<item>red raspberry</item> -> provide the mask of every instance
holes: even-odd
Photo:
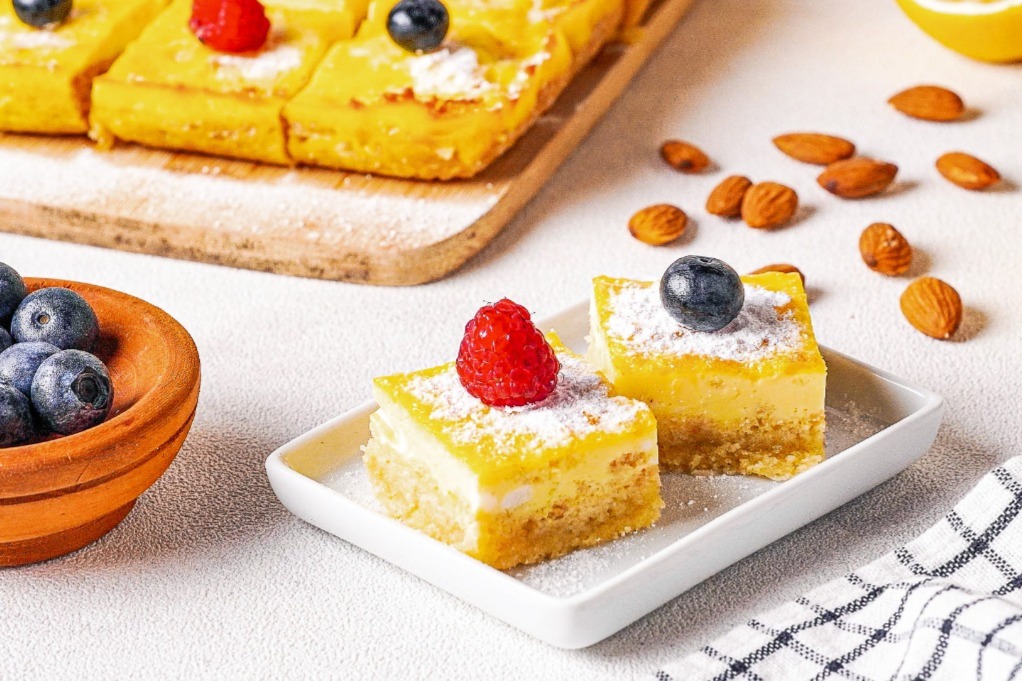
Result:
[[[265,44],[270,26],[263,5],[257,0],[194,0],[189,27],[199,40],[217,51],[237,53],[257,50]]]
[[[482,307],[467,325],[459,351],[456,367],[461,382],[468,392],[490,406],[519,406],[540,401],[549,395],[555,388],[560,365],[552,348],[531,320],[529,312],[523,307],[506,298],[494,304]]]

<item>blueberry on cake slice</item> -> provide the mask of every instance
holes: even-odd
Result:
[[[533,325],[526,310],[506,299],[483,308],[468,325],[457,363],[374,380],[374,396],[380,408],[370,418],[372,436],[365,448],[365,461],[376,495],[387,514],[500,570],[540,561],[621,536],[654,523],[662,507],[658,467],[656,423],[649,409],[642,402],[615,395],[607,381],[552,335],[547,340]]]
[[[590,361],[604,373],[620,394],[648,403],[658,422],[661,465],[679,471],[751,474],[779,480],[788,478],[824,460],[824,410],[826,367],[814,337],[805,293],[798,274],[769,273],[739,277],[728,265],[711,258],[688,256],[671,265],[660,283],[601,277],[595,279],[591,310]]]

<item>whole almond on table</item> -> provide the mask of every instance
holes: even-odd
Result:
[[[700,149],[694,145],[680,140],[670,140],[663,143],[661,147],[661,155],[664,160],[675,169],[682,172],[693,173],[700,172],[709,166],[710,162],[709,157]]]
[[[805,284],[805,276],[798,268],[793,265],[785,263],[776,263],[774,264],[767,265],[750,272],[750,274],[759,274],[771,272],[792,273],[797,274],[800,278],[804,288]]]
[[[911,117],[923,120],[938,122],[954,121],[962,117],[965,111],[965,107],[961,98],[955,93],[943,87],[930,85],[922,85],[907,89],[891,97],[888,101],[895,109]]]
[[[633,215],[628,224],[629,231],[633,237],[647,244],[657,246],[666,244],[680,237],[685,231],[687,224],[687,215],[678,207],[668,204],[658,204],[644,208]]]
[[[829,192],[843,198],[862,198],[876,194],[887,188],[895,178],[899,167],[893,164],[863,157],[858,157],[832,163],[818,176],[817,181],[819,185]]]
[[[772,229],[782,226],[792,219],[798,209],[798,198],[796,192],[789,187],[775,182],[763,182],[752,185],[746,192],[741,205],[741,217],[751,227],[759,229]]]
[[[963,315],[962,301],[956,290],[944,281],[931,277],[923,277],[911,283],[903,293],[900,299],[901,311],[910,324],[925,335],[942,340],[950,338],[960,326]]]
[[[723,217],[740,217],[743,199],[748,189],[752,186],[752,182],[745,176],[731,176],[726,178],[713,189],[706,202],[706,209],[708,213]]]
[[[855,145],[851,142],[839,137],[818,133],[790,133],[773,138],[773,142],[778,149],[790,157],[806,163],[821,165],[826,165],[852,157],[855,152]]]
[[[859,242],[860,253],[863,261],[869,268],[884,275],[895,276],[902,274],[908,270],[912,260],[912,249],[907,239],[892,225],[885,223],[873,223],[862,232]]]
[[[988,188],[1001,180],[1001,176],[997,170],[985,162],[971,155],[961,152],[950,152],[941,156],[936,162],[936,167],[943,177],[957,186],[972,190],[980,190]]]

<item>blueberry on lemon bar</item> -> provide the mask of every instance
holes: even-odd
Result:
[[[379,408],[370,418],[371,435],[364,457],[373,489],[387,514],[498,569],[545,560],[652,525],[662,509],[658,466],[656,425],[650,409],[638,401],[615,395],[606,380],[552,335],[547,339],[535,328],[526,309],[506,299],[482,308],[466,328],[457,362],[417,372],[375,379],[373,392]]]
[[[289,153],[297,163],[423,179],[445,179],[475,175],[509,147],[555,99],[573,75],[617,31],[623,8],[621,0],[447,0],[442,4],[437,0],[372,0],[367,17],[354,40],[340,42],[331,49],[309,83],[283,110],[289,129]]]
[[[824,410],[826,367],[814,337],[805,294],[798,274],[768,273],[740,277],[727,264],[712,258],[690,255],[673,263],[659,283],[600,277],[594,280],[589,358],[607,377],[619,393],[648,403],[658,422],[661,465],[682,471],[750,474],[784,480],[820,462],[824,456]]]
[[[73,0],[55,0],[46,3],[16,0],[0,2],[0,130],[46,134],[83,134],[88,130],[89,94],[93,78],[107,69],[124,48],[162,8],[164,0]]]
[[[281,112],[286,101],[305,85],[332,42],[352,36],[364,13],[366,0],[266,0],[174,0],[93,86],[92,136],[104,147],[119,139],[156,147],[193,151],[276,164],[289,164]]]

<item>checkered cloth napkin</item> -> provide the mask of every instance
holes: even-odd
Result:
[[[846,577],[832,581],[733,630],[692,655],[657,672],[657,681],[842,679],[859,681],[910,680],[995,681],[1022,678],[1022,460],[1019,456],[988,474],[946,517],[915,540]]]

